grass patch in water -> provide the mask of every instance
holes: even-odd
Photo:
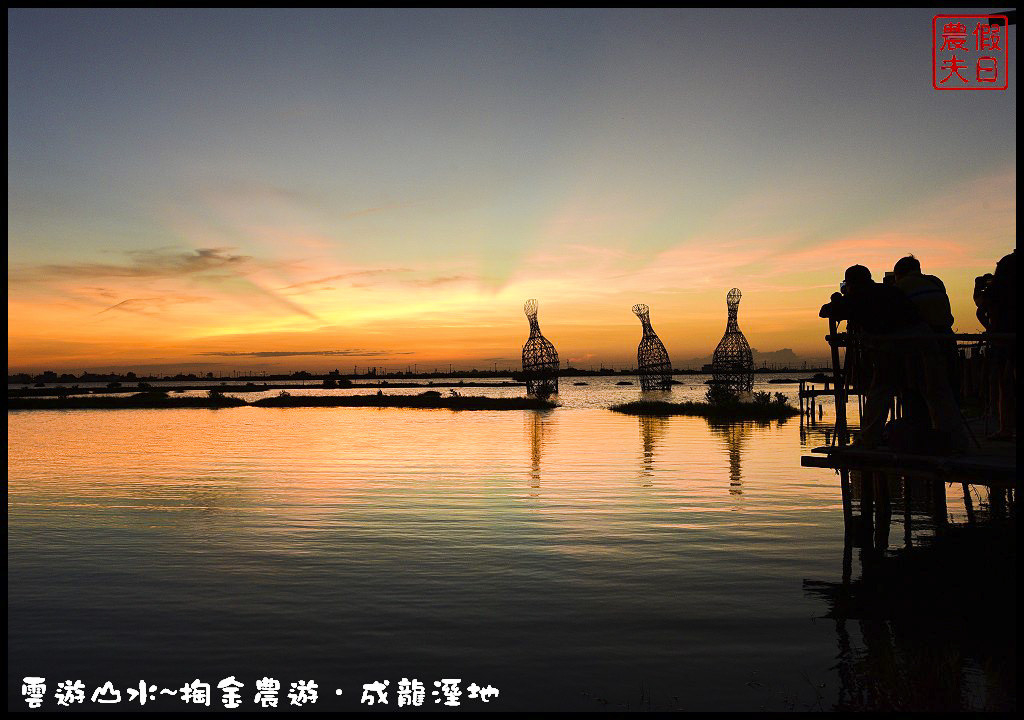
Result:
[[[500,398],[477,396],[444,396],[434,390],[415,395],[349,395],[341,396],[319,395],[291,395],[285,394],[253,401],[252,406],[285,408],[290,407],[373,407],[466,410],[497,410],[550,409],[558,406],[554,402],[528,397],[516,397]]]
[[[216,393],[205,396],[171,397],[165,392],[141,392],[130,396],[91,396],[41,397],[8,397],[8,410],[55,409],[143,409],[166,408],[222,408],[243,406],[247,405],[246,401],[239,398],[229,397]]]
[[[557,403],[530,397],[495,398],[479,396],[443,395],[436,391],[429,391],[416,395],[293,395],[284,392],[277,396],[265,398],[249,403],[242,399],[225,396],[214,390],[208,396],[188,397],[172,397],[163,392],[145,392],[126,397],[110,396],[80,396],[37,398],[8,398],[8,410],[60,409],[220,408],[245,406],[279,408],[314,407],[379,407],[427,409],[474,410],[514,410],[531,409],[544,410],[557,407]]]
[[[716,404],[700,402],[635,401],[611,406],[612,411],[631,415],[664,416],[678,415],[697,416],[720,421],[771,420],[784,419],[798,415],[799,411],[791,405],[773,402],[769,403],[743,402]]]

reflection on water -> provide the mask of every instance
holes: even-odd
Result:
[[[1015,647],[1015,553],[1007,551],[1015,540],[1004,536],[991,543],[987,537],[982,542],[961,538],[891,555],[877,555],[869,546],[858,551],[864,570],[861,578],[839,582],[806,581],[806,592],[823,600],[828,608],[825,617],[833,624],[837,644],[836,665],[838,692],[834,706],[838,710],[906,711],[911,710],[1006,710],[1015,707],[1016,658]]]
[[[709,426],[714,434],[718,435],[724,440],[727,450],[729,469],[729,493],[735,495],[742,495],[742,472],[741,461],[744,441],[749,432],[749,428],[752,423],[745,422],[729,423],[709,423]],[[762,423],[760,427],[766,427],[768,423]]]
[[[541,485],[541,460],[545,444],[549,441],[555,422],[555,415],[553,411],[545,410],[525,413],[524,420],[529,429],[531,460],[530,480],[529,484],[531,488],[539,489]]]
[[[882,547],[899,546],[903,484],[871,491],[873,519],[885,491],[891,502],[888,521],[870,523],[870,537],[847,534],[839,483],[832,471],[800,468],[801,438],[799,422],[713,426],[698,417],[639,418],[603,409],[637,392],[594,379],[589,386],[563,389],[564,407],[545,412],[462,412],[351,408],[9,412],[9,704],[18,707],[22,676],[79,677],[90,687],[110,679],[125,687],[144,679],[174,687],[196,678],[312,677],[357,696],[360,684],[378,679],[458,677],[502,688],[499,709],[810,709],[853,706],[854,681],[886,653],[897,652],[901,664],[916,662],[900,628],[890,622],[889,645],[844,609],[847,655],[838,657],[832,600],[809,589],[814,583],[855,584]],[[910,487],[915,543],[926,533],[984,522],[998,502],[972,491],[969,511],[959,485],[948,492]],[[991,658],[959,634],[932,631],[931,640],[965,675],[963,708],[1011,692],[1001,675],[971,671]],[[325,695],[323,709],[352,710],[359,704],[338,701]],[[867,485],[856,478],[849,494],[859,508]],[[674,399],[697,396],[701,387],[674,386]]]
[[[642,446],[642,459],[640,475],[642,487],[651,487],[654,471],[654,458],[657,441],[664,436],[668,425],[668,418],[655,416],[638,416]]]
[[[1016,590],[1015,525],[1004,509],[1012,503],[1012,491],[886,473],[850,472],[850,501],[845,528],[843,574],[840,582],[808,580],[803,584],[809,595],[824,599],[836,636],[839,692],[834,707],[841,710],[1006,710],[1015,707],[1015,640]],[[903,526],[902,545],[890,551],[890,535],[894,524],[894,510]],[[950,499],[957,499],[960,490],[964,522],[957,522],[957,512],[949,513]],[[856,550],[862,576],[853,576],[853,557]]]

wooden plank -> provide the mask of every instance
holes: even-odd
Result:
[[[932,340],[941,339],[946,340],[1005,343],[1011,343],[1016,341],[1016,333],[977,333],[931,334],[927,335],[903,333],[893,333],[882,336],[873,336],[865,334],[859,335],[862,339],[869,342],[876,337],[882,337],[886,340],[906,341],[913,342],[923,340]],[[830,329],[830,334],[825,336],[826,342],[839,346],[845,346],[848,339],[848,333],[839,333]]]
[[[995,456],[931,456],[896,453],[885,450],[863,450],[823,446],[812,450],[819,455],[801,456],[801,466],[838,469],[880,470],[898,473],[923,474],[945,477],[953,476],[960,480],[979,484],[1016,487],[1016,465],[1015,458]]]
[[[833,396],[835,395],[835,391],[831,389],[827,390],[813,389],[815,390],[805,390],[801,392],[801,397]],[[855,394],[855,392],[852,388],[849,392]]]

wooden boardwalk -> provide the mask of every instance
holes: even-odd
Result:
[[[1013,452],[987,453],[978,452],[955,456],[922,455],[896,452],[883,448],[868,450],[851,447],[823,446],[812,449],[813,455],[801,456],[801,466],[806,467],[832,468],[839,470],[866,470],[928,476],[946,480],[974,483],[997,487],[1016,487],[1016,444],[1011,442],[1008,449]]]
[[[989,430],[981,418],[965,420],[972,442],[967,452],[955,455],[936,455],[907,453],[884,447],[865,449],[849,445],[850,434],[846,414],[846,400],[858,392],[851,387],[849,370],[840,359],[838,349],[848,345],[849,335],[837,333],[835,320],[830,320],[826,340],[830,345],[834,377],[822,390],[805,381],[800,383],[801,419],[806,411],[812,423],[815,399],[831,391],[835,398],[835,435],[826,434],[826,443],[835,443],[813,448],[812,455],[801,456],[801,466],[837,469],[845,476],[850,470],[915,476],[1012,489],[1016,489],[1016,440],[998,441],[986,439]],[[956,334],[951,337],[958,341],[1015,341],[1015,334],[991,335]],[[915,342],[921,338],[886,336],[893,339]],[[901,413],[897,399],[892,415],[897,418]]]
[[[885,447],[868,450],[850,446],[828,445],[812,448],[812,455],[801,456],[802,467],[817,467],[841,470],[867,470],[930,477],[951,481],[975,483],[993,487],[1016,488],[1016,463],[1017,441],[996,441],[986,439],[984,422],[979,418],[968,421],[968,429],[975,440],[966,453],[959,455],[927,455],[898,452]]]

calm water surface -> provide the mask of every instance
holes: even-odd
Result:
[[[842,573],[843,531],[838,479],[831,471],[799,468],[799,455],[822,441],[820,430],[803,435],[799,422],[714,426],[699,417],[639,418],[609,412],[609,403],[639,396],[638,388],[590,378],[583,388],[563,383],[562,407],[552,411],[461,412],[355,408],[9,412],[8,684],[11,707],[21,705],[20,677],[81,678],[91,688],[109,679],[124,689],[144,680],[172,689],[198,677],[209,682],[234,674],[249,688],[266,674],[286,682],[312,678],[323,688],[318,710],[357,710],[362,683],[417,677],[429,686],[440,677],[499,687],[494,709],[830,709],[843,692],[842,656],[868,651],[854,622],[843,639],[822,600],[804,591],[803,580],[838,581]],[[985,673],[967,662],[963,668],[979,689],[965,704],[986,702]],[[675,387],[674,399],[697,397],[704,389],[697,383]],[[463,394],[521,394],[521,389],[473,389]],[[161,700],[162,709],[182,708],[180,701]]]

